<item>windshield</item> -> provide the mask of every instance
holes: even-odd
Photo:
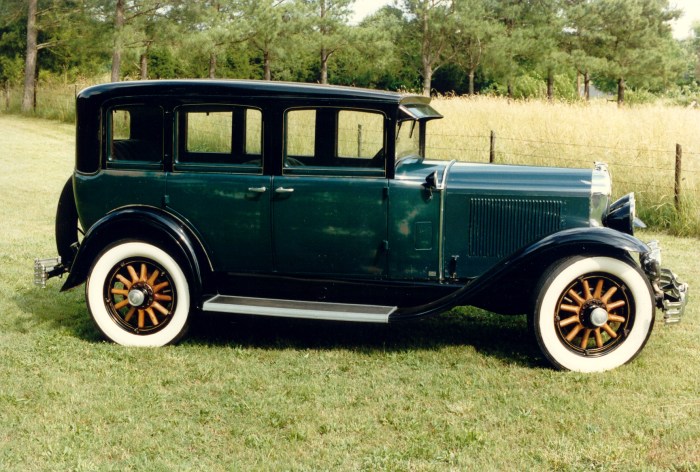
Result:
[[[407,156],[419,156],[419,131],[420,125],[417,120],[402,120],[404,121],[399,121],[396,136],[396,156],[397,160]]]

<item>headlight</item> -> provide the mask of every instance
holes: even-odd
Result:
[[[605,226],[632,235],[634,234],[634,224],[636,216],[635,199],[634,194],[631,193],[624,196],[613,203],[604,219]]]

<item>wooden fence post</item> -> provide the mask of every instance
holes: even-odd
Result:
[[[675,165],[675,173],[674,196],[674,202],[676,210],[680,212],[681,198],[681,192],[682,170],[682,147],[680,144],[676,144]]]
[[[496,138],[495,131],[492,130],[490,134],[490,142],[489,159],[489,163],[494,163],[495,161],[495,152]]]

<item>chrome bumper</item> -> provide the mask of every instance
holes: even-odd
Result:
[[[685,310],[689,288],[687,283],[681,282],[673,272],[669,269],[661,268],[661,249],[657,241],[652,241],[648,244],[650,252],[641,255],[641,264],[651,283],[656,300],[657,307],[663,311],[665,324],[672,324],[680,322]]]
[[[680,282],[674,273],[668,269],[661,269],[658,286],[663,295],[660,307],[664,314],[664,323],[671,324],[680,322],[687,303],[688,284]]]
[[[68,271],[62,263],[61,258],[57,257],[58,258],[44,259],[35,259],[34,264],[34,285],[44,288],[46,287],[46,281],[52,277],[59,276]]]

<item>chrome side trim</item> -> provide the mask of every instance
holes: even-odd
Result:
[[[396,311],[397,307],[373,305],[363,305],[287,300],[217,295],[205,301],[202,307],[203,311],[254,315],[323,320],[382,323],[388,323],[390,315]]]
[[[440,191],[439,221],[438,238],[438,280],[442,282],[445,279],[444,274],[445,259],[444,261],[444,232],[445,210],[446,188],[448,173],[451,168],[456,162],[456,160],[452,160],[444,167],[442,178],[436,189]]]

